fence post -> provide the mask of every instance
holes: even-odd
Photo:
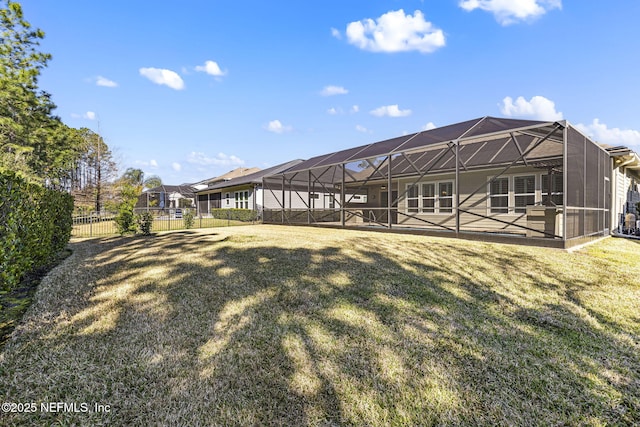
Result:
[[[231,217],[230,213],[231,215],[230,209],[227,209],[227,213],[228,225],[229,228],[230,224],[230,215]]]

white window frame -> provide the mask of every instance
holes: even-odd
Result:
[[[564,205],[564,201],[563,182],[563,175],[559,173],[552,175],[560,180],[560,192],[553,191],[553,187],[551,190],[551,199],[552,201],[554,196],[561,196],[562,200],[562,204],[558,206]],[[543,180],[544,176],[548,176],[548,174],[541,174],[540,179],[540,202],[543,203],[548,193],[546,192],[547,188],[544,184]]]
[[[242,191],[238,191],[234,192],[234,196],[235,206],[236,209],[249,209],[249,191],[247,190],[240,190]]]
[[[510,200],[510,196],[512,187],[512,183],[509,176],[501,176],[487,183],[487,210],[489,215],[508,215],[510,212],[510,208],[512,204]],[[497,180],[507,180],[507,193],[499,193],[493,194],[491,190],[491,185]],[[507,206],[495,206],[497,207],[492,206],[492,200],[499,198],[502,199],[506,198],[507,202]]]
[[[512,203],[510,202],[512,205],[514,214],[526,214],[526,206],[516,206],[516,197],[528,197],[533,196],[533,205],[539,203],[537,196],[537,191],[540,180],[538,178],[538,174],[534,173],[523,173],[521,174],[516,174],[511,176],[511,181],[512,185],[510,189],[510,197],[512,197]],[[534,177],[533,187],[533,191],[528,193],[516,193],[516,186],[515,184],[516,178],[522,178],[525,177]]]
[[[422,181],[415,183],[407,183],[405,187],[407,191],[405,198],[405,213],[411,215],[422,214],[449,215],[453,214],[456,208],[455,203],[455,189],[454,180],[450,179],[443,179],[435,181]],[[440,196],[440,184],[451,184],[451,195],[445,196]],[[433,185],[434,192],[434,196],[425,196],[423,190],[425,185]],[[423,204],[423,200],[433,200],[434,206],[425,208]],[[446,199],[451,201],[451,206],[441,207],[441,201]],[[414,197],[410,197],[411,193],[411,187],[417,187],[417,193]],[[411,207],[409,205],[410,200],[415,201],[416,205]]]
[[[421,196],[421,190],[420,192],[421,183],[414,184],[407,184],[406,187],[407,190],[406,195],[406,212],[410,214],[416,214],[421,212],[420,204]],[[410,201],[415,203],[415,206],[410,206]],[[412,192],[415,190],[415,193]]]
[[[438,200],[438,184],[435,182],[424,182],[420,184],[421,188],[420,199],[420,209],[422,213],[436,213],[436,207]],[[433,196],[426,196],[424,190],[425,186],[433,186]],[[433,204],[432,206],[427,207],[426,208],[424,202],[428,200],[432,200]]]
[[[526,206],[516,206],[516,197],[523,196],[533,196],[534,200],[533,205],[540,205],[544,199],[545,194],[542,185],[542,177],[544,174],[533,172],[523,173],[507,175],[502,175],[496,179],[507,179],[508,183],[508,194],[491,195],[491,183],[487,183],[487,215],[507,215],[516,216],[526,214]],[[530,177],[534,176],[534,187],[533,192],[521,193],[516,193],[515,182],[516,178],[523,177]],[[506,208],[496,207],[491,207],[491,200],[498,197],[506,197],[508,201]],[[506,212],[493,212],[493,209],[506,209]],[[552,193],[552,195],[563,194],[561,193]]]
[[[436,202],[435,213],[444,214],[452,214],[454,211],[454,193],[455,193],[453,181],[438,181],[437,184]],[[451,184],[451,194],[447,196],[442,196],[440,185],[443,184]],[[451,199],[451,205],[443,208],[441,202],[444,199]],[[446,211],[442,212],[443,209],[446,209]]]

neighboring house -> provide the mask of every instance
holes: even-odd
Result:
[[[147,190],[140,195],[135,206],[136,210],[151,209],[171,209],[189,207],[195,207],[195,189],[189,184],[183,184],[179,185],[163,185]]]
[[[637,205],[640,201],[640,156],[629,148],[621,146],[608,148],[607,149],[612,159],[613,174],[611,182],[612,202],[611,208],[612,228],[622,232],[625,215],[630,212],[635,215],[637,219],[640,219],[639,213],[637,209]]]
[[[612,194],[612,179],[618,180],[618,173],[625,176],[621,187],[637,193],[637,154],[606,151],[566,121],[548,122],[484,117],[319,156],[299,163],[287,170],[264,178],[264,222],[273,223],[325,225],[343,227],[369,227],[427,234],[442,234],[477,239],[525,243],[566,248],[608,235],[617,224],[618,194]],[[620,160],[616,171],[615,160]]]
[[[236,178],[250,174],[260,171],[260,169],[256,167],[250,168],[239,167],[222,175],[217,177],[206,179],[191,185],[198,191],[206,189],[216,184]]]
[[[212,209],[248,209],[258,211],[262,211],[263,203],[263,197],[262,182],[264,177],[276,173],[284,171],[303,161],[301,160],[295,160],[262,170],[254,168],[255,172],[222,180],[210,181],[209,185],[205,188],[197,191],[198,216],[207,216],[211,214]]]

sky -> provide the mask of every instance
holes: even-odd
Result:
[[[640,152],[640,24],[640,0],[547,0],[191,0],[171,1],[91,0],[21,0],[26,20],[46,33],[39,49],[54,56],[38,81],[41,89],[50,93],[58,108],[54,111],[69,127],[87,127],[99,132],[113,150],[121,171],[131,166],[161,177],[165,184],[192,183],[217,176],[239,167],[263,168],[485,116],[542,120],[567,120],[593,139],[612,145],[625,145]]]

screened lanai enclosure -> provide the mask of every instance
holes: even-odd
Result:
[[[264,223],[298,224],[379,229],[480,239],[512,241],[565,248],[609,234],[610,168],[609,153],[565,121],[547,122],[485,117],[315,157],[301,163],[282,173],[266,177],[263,182],[264,194]]]

